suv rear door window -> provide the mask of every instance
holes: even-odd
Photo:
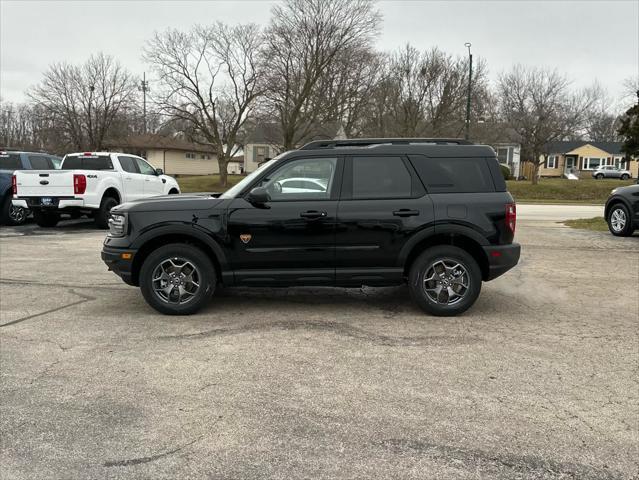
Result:
[[[489,168],[485,158],[431,158],[419,155],[411,155],[410,160],[429,193],[477,193],[494,192],[495,188]]]
[[[12,170],[21,169],[22,166],[19,154],[0,154],[0,169],[5,170]]]
[[[113,170],[113,165],[109,156],[103,155],[98,156],[89,156],[85,157],[77,156],[66,156],[60,169],[67,170],[75,169],[94,170]]]
[[[352,157],[353,174],[352,199],[410,198],[412,194],[412,178],[401,157]]]

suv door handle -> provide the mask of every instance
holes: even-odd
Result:
[[[395,216],[404,217],[415,216],[419,215],[419,210],[401,209],[400,210],[394,211],[393,214]]]
[[[300,217],[308,219],[315,219],[325,217],[327,216],[327,212],[323,211],[320,211],[311,210],[304,212],[300,213]]]

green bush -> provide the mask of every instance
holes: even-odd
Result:
[[[511,171],[508,165],[502,164],[500,164],[500,169],[503,176],[504,180],[509,180],[511,176]]]

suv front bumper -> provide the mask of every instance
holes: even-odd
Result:
[[[494,279],[500,276],[515,266],[519,262],[521,248],[519,244],[515,243],[511,243],[513,244],[497,246],[483,247],[485,253],[488,260],[488,273],[485,279],[486,281]]]
[[[134,286],[132,270],[133,262],[136,252],[136,250],[115,248],[103,246],[101,257],[103,261],[107,266],[109,270],[120,276],[125,283]],[[130,255],[130,258],[124,258],[123,255]]]

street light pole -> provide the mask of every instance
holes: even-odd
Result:
[[[471,94],[472,76],[472,64],[471,43],[466,41],[465,45],[468,49],[469,59],[469,71],[467,99],[466,111],[465,134],[465,139],[469,141],[470,121]]]

